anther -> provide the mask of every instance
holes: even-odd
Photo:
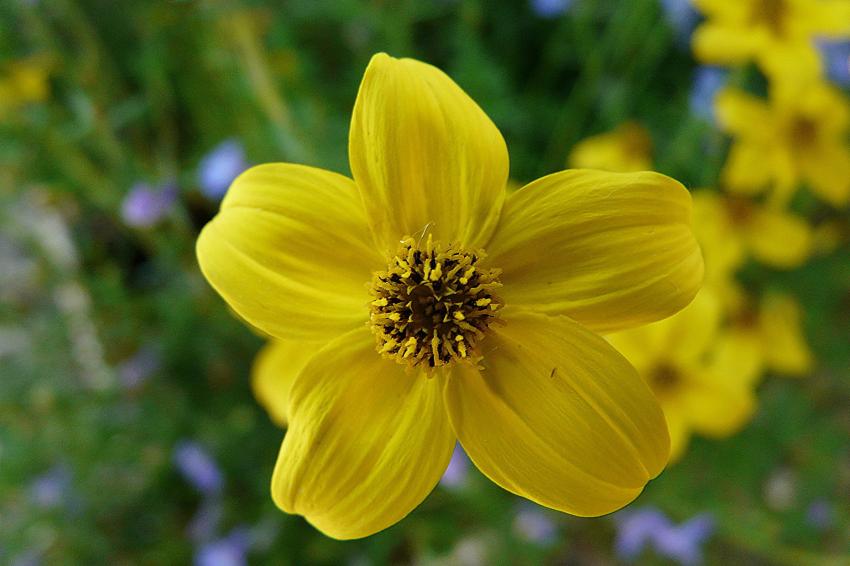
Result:
[[[502,307],[501,301],[493,292],[501,286],[498,280],[499,270],[485,268],[479,263],[487,256],[480,250],[468,251],[455,244],[443,246],[429,235],[424,242],[408,237],[403,240],[395,257],[390,261],[386,271],[375,272],[371,289],[373,299],[370,304],[372,331],[376,338],[376,348],[379,353],[398,362],[412,367],[421,366],[427,369],[449,365],[455,361],[477,360],[479,356],[477,346]]]

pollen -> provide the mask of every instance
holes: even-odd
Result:
[[[403,239],[396,254],[385,271],[375,272],[371,286],[370,320],[378,353],[410,367],[436,368],[449,365],[457,361],[477,362],[480,357],[478,347],[493,322],[498,320],[498,312],[504,304],[494,293],[501,285],[498,278],[501,270],[483,267],[481,263],[486,256],[482,250],[469,251],[456,244],[442,245],[429,235],[424,244],[410,237]]]

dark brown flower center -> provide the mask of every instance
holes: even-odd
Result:
[[[732,223],[739,226],[746,225],[752,220],[755,210],[755,208],[751,200],[742,197],[734,196],[728,196],[726,199],[726,205],[728,216]]]
[[[678,369],[671,365],[666,363],[661,363],[651,370],[649,382],[652,389],[657,395],[662,395],[676,388],[681,381],[681,376]]]
[[[805,117],[798,117],[791,123],[791,138],[793,143],[799,148],[807,148],[813,146],[817,140],[819,131],[817,123],[812,119]]]
[[[789,8],[785,0],[762,0],[753,4],[750,13],[750,21],[754,24],[763,24],[773,33],[778,36],[784,35],[786,30],[785,21],[789,11]]]
[[[386,270],[374,273],[371,289],[372,296],[370,321],[378,352],[402,364],[432,368],[448,365],[457,360],[476,360],[481,356],[476,348],[503,305],[501,301],[493,292],[501,286],[498,277],[501,270],[484,268],[480,264],[485,255],[480,250],[468,251],[455,244],[442,246],[429,236],[424,245],[410,237],[403,239],[396,255],[390,262]]]

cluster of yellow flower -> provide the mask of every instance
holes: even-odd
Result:
[[[726,437],[738,431],[750,420],[756,405],[755,388],[765,371],[788,376],[805,376],[814,364],[801,327],[802,312],[794,296],[770,290],[758,298],[751,296],[734,278],[749,258],[775,269],[794,269],[808,260],[816,245],[810,223],[789,208],[790,201],[802,184],[828,204],[842,207],[850,198],[850,147],[846,141],[850,124],[850,103],[844,93],[824,81],[814,37],[850,37],[850,2],[811,0],[696,0],[706,19],[693,36],[694,55],[704,63],[740,65],[754,61],[769,81],[769,100],[763,100],[733,87],[718,92],[714,104],[719,127],[733,138],[728,158],[720,174],[719,190],[705,188],[694,191],[694,228],[705,257],[705,284],[692,305],[667,320],[608,336],[610,341],[630,360],[653,389],[664,410],[671,437],[671,460],[682,456],[692,431],[711,437]],[[573,149],[568,160],[570,166],[601,168],[614,171],[632,171],[652,168],[652,145],[648,131],[631,121],[613,131],[584,140]]]

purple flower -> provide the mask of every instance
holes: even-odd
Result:
[[[241,143],[234,139],[228,139],[219,144],[204,157],[199,164],[198,176],[202,193],[210,199],[219,200],[224,196],[233,180],[248,167],[244,149]]]
[[[247,554],[250,544],[250,534],[246,528],[238,527],[224,537],[203,545],[196,551],[194,562],[195,566],[242,566],[247,565]]]
[[[671,524],[665,515],[656,509],[648,508],[639,510],[622,512],[616,515],[617,525],[617,535],[615,541],[615,551],[622,559],[629,560],[633,559],[640,555],[646,545],[654,537],[654,533],[671,528]]]
[[[699,15],[693,6],[690,0],[661,0],[661,6],[664,12],[665,17],[668,23],[675,32],[679,41],[686,42],[693,31],[699,19]]]
[[[468,457],[458,442],[455,447],[449,464],[440,481],[440,484],[448,488],[458,488],[465,484],[467,479],[470,463]]]
[[[118,375],[123,386],[127,389],[134,389],[141,385],[148,377],[159,369],[160,365],[160,355],[156,348],[149,346],[144,346],[137,351],[133,356],[121,363],[118,367]]]
[[[818,40],[817,44],[820,50],[824,63],[825,71],[830,80],[838,84],[846,87],[850,87],[850,41],[838,41]]]
[[[187,481],[202,493],[206,495],[215,495],[221,490],[223,483],[223,478],[221,473],[211,456],[197,443],[189,441],[183,441],[174,448],[173,460],[177,468]]]
[[[67,467],[62,465],[57,465],[45,473],[35,478],[30,486],[30,495],[31,499],[36,506],[46,509],[56,508],[62,504],[66,499],[71,483],[71,474]]]
[[[550,544],[556,540],[558,532],[557,526],[547,511],[540,507],[527,504],[522,504],[520,509],[514,517],[513,528],[516,534],[523,539],[527,541],[543,545]]]
[[[563,14],[571,7],[573,0],[530,0],[530,5],[535,14],[542,18],[555,18]]]
[[[806,523],[818,530],[826,530],[832,527],[835,521],[835,515],[833,507],[830,502],[824,499],[818,499],[811,503],[807,509],[806,514]]]
[[[676,561],[685,566],[700,564],[702,560],[702,544],[714,533],[715,523],[712,517],[708,514],[701,514],[677,526],[658,532],[655,537],[655,547],[658,554]]]
[[[719,90],[725,86],[728,79],[728,73],[723,69],[717,67],[705,66],[700,66],[697,70],[693,80],[690,97],[690,107],[693,114],[708,121],[714,123],[716,119],[714,108],[714,100]]]
[[[701,514],[680,525],[675,525],[660,511],[651,507],[639,510],[622,512],[617,515],[617,536],[615,542],[615,551],[621,559],[629,561],[638,557],[646,546],[652,546],[657,554],[675,561],[684,566],[690,566],[702,563],[702,544],[714,531],[714,521],[709,514]]]
[[[161,220],[171,209],[177,198],[177,187],[171,184],[158,188],[154,188],[145,183],[135,183],[123,201],[121,213],[125,223],[132,227],[143,228],[152,226]]]

